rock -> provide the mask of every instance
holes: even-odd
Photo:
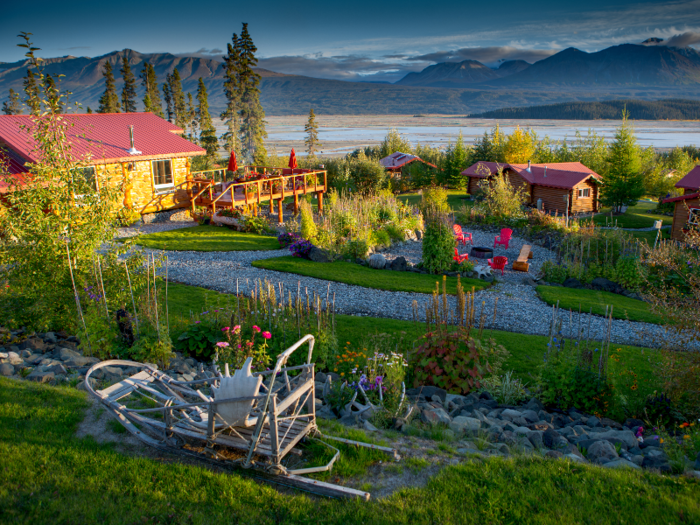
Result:
[[[532,397],[525,406],[526,409],[534,411],[537,413],[544,410],[544,406],[539,399]]]
[[[315,380],[316,382],[324,384],[326,382],[327,376],[325,373],[321,372],[317,372],[316,374],[315,372]]]
[[[55,364],[47,367],[42,367],[44,371],[48,372],[52,372],[56,375],[54,376],[63,375],[67,375],[67,371],[63,365],[59,364]]]
[[[564,281],[563,286],[565,287],[578,289],[583,288],[583,286],[581,282],[577,279],[570,277]]]
[[[604,463],[603,467],[607,468],[618,469],[640,469],[640,467],[634,463],[628,460],[621,458],[620,458]]]
[[[522,417],[522,413],[516,410],[510,409],[506,409],[501,413],[501,417],[512,421],[517,418],[521,418]]]
[[[547,458],[554,459],[559,459],[563,457],[565,455],[561,452],[553,450],[549,450],[543,455]]]
[[[619,457],[614,446],[609,441],[603,440],[595,442],[588,447],[587,452],[587,457],[591,462],[601,463],[615,459]]]
[[[426,409],[421,412],[421,418],[423,421],[432,425],[435,425],[440,423],[448,425],[452,422],[448,414],[441,408],[435,408],[433,409]]]
[[[605,426],[610,427],[614,429],[621,430],[623,429],[623,425],[611,419],[603,417],[600,421],[602,426]]]
[[[600,419],[594,416],[592,416],[588,418],[587,423],[586,421],[587,426],[592,427],[592,428],[600,426]]]
[[[382,254],[376,253],[371,255],[368,261],[368,266],[375,269],[384,269],[386,265],[386,258]]]
[[[526,410],[522,412],[522,417],[529,423],[534,423],[538,421],[539,417],[537,413],[533,410]]]
[[[44,334],[44,341],[46,341],[52,344],[56,344],[57,342],[57,337],[55,333],[53,332],[48,332]]]
[[[415,236],[416,240],[421,240],[423,236],[423,232],[421,230],[417,229],[415,231]]]
[[[591,281],[591,287],[595,290],[600,290],[609,292],[614,293],[620,293],[623,291],[622,287],[618,284],[614,282],[607,279],[601,277],[597,277]]]
[[[14,375],[14,366],[8,363],[2,363],[4,364],[0,364],[0,375],[7,377]]]
[[[539,449],[544,448],[543,435],[544,433],[541,431],[533,431],[526,435],[534,448]]]
[[[565,448],[568,444],[567,439],[552,429],[550,428],[543,432],[542,439],[543,443],[547,448],[552,449]]]
[[[322,419],[329,420],[333,420],[337,419],[337,418],[330,408],[330,407],[325,406],[316,412],[317,417]]]
[[[9,364],[14,365],[22,365],[24,364],[24,360],[15,352],[12,351],[7,353],[8,357],[6,358],[9,362]]]
[[[695,464],[694,466],[695,470],[700,470],[700,452],[699,452],[696,459]]]
[[[644,426],[644,422],[638,419],[632,418],[627,418],[624,423],[623,426],[628,428],[632,430],[636,428],[641,426],[642,427]]]
[[[660,447],[661,443],[659,437],[653,438],[649,437],[644,440],[644,442],[643,442],[638,445],[641,449],[645,450],[650,447]]]
[[[490,446],[490,450],[494,450],[502,454],[507,455],[511,452],[509,448],[506,444],[502,443],[495,443]]]
[[[326,251],[315,246],[313,246],[310,250],[308,255],[308,259],[314,262],[324,263],[331,262],[328,254]]]
[[[425,386],[420,388],[419,387],[420,394],[427,399],[432,399],[433,395],[438,395],[441,399],[442,403],[444,404],[446,400],[447,393],[445,390],[438,387],[430,386]]]
[[[481,427],[482,422],[479,419],[470,417],[459,416],[455,417],[449,425],[450,429],[454,431],[458,435],[463,433],[466,431],[474,432],[478,431]]]
[[[46,349],[46,343],[41,339],[37,337],[27,338],[20,346],[20,349],[28,349],[33,352],[39,352],[43,353]]]
[[[604,439],[613,442],[613,443],[620,442],[624,444],[626,449],[635,448],[638,444],[637,438],[633,435],[635,434],[628,430],[622,431],[614,430],[609,431],[595,434],[596,439]]]
[[[562,456],[565,458],[571,461],[579,463],[587,463],[586,459],[577,455],[573,453],[572,453]],[[552,452],[554,451],[549,451]]]
[[[400,256],[391,261],[390,268],[390,269],[394,271],[406,271],[407,267],[407,263],[406,259],[402,256]]]
[[[58,351],[59,358],[63,361],[70,360],[68,359],[75,358],[79,358],[83,357],[81,354],[73,350],[66,348],[59,348]]]
[[[27,377],[28,380],[35,381],[41,383],[46,383],[54,379],[55,377],[54,373],[50,371],[44,372],[45,371],[33,370]]]
[[[64,360],[63,365],[70,368],[78,368],[83,367],[90,364],[90,358],[85,357],[81,356],[77,356]]]
[[[523,285],[532,286],[534,287],[538,285],[537,284],[532,277],[528,276],[524,276],[521,282],[522,282]]]
[[[20,357],[25,360],[31,357],[32,355],[31,351],[27,350],[21,350],[19,354]],[[5,358],[9,357],[6,354]]]
[[[340,423],[346,426],[354,426],[357,422],[356,416],[354,414],[350,413],[345,415],[339,419]]]

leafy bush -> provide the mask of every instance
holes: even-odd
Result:
[[[382,245],[387,246],[391,245],[391,238],[386,230],[378,230],[371,233],[371,244],[375,246]]]
[[[442,213],[447,213],[450,211],[450,207],[448,203],[448,195],[446,189],[438,187],[431,187],[423,190],[422,195],[421,207],[424,209],[434,209]]]
[[[244,231],[257,234],[270,233],[274,231],[271,227],[268,221],[263,217],[249,216],[245,218]]]
[[[162,334],[160,338],[156,335],[141,337],[135,342],[131,349],[132,357],[136,360],[141,362],[158,364],[161,368],[167,368],[170,360],[174,355],[172,351],[172,343],[168,334]]]
[[[177,349],[190,356],[195,357],[200,360],[209,361],[215,353],[216,348],[216,344],[220,339],[220,329],[218,325],[218,320],[212,316],[210,317],[202,316],[202,320],[198,320],[189,325],[185,331],[178,338],[176,344]]]
[[[499,403],[507,405],[514,405],[526,398],[525,386],[521,380],[512,376],[512,371],[508,371],[502,376],[493,375],[484,379],[482,385],[481,391],[488,391]]]
[[[496,176],[483,180],[478,184],[483,197],[477,206],[486,212],[487,215],[498,218],[506,218],[525,217],[521,207],[527,198],[525,191],[522,187],[516,188],[511,185],[508,178],[503,173],[500,169]]]
[[[432,273],[441,273],[449,270],[453,261],[455,242],[454,235],[445,215],[434,208],[430,208],[425,210],[425,216],[426,226],[423,238],[422,251],[422,259],[423,267]]]
[[[317,234],[317,228],[314,222],[313,211],[310,203],[301,200],[300,205],[301,223],[300,230],[301,237],[309,241],[313,242]]]

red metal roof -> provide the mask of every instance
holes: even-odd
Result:
[[[681,201],[688,200],[700,197],[700,192],[695,192],[697,193],[688,194],[666,199],[663,200],[664,203],[677,202]]]
[[[540,164],[531,164],[528,168],[528,164],[512,164],[480,161],[469,167],[460,174],[464,175],[483,178],[497,173],[499,168],[503,170],[511,170],[517,173],[530,184],[544,186],[572,189],[578,184],[591,177],[597,180],[601,179],[600,175],[594,172],[579,162]]]
[[[68,123],[67,137],[71,145],[71,151],[77,160],[88,160],[94,164],[121,162],[154,158],[203,155],[205,150],[181,137],[182,129],[151,113],[120,113],[118,114],[69,114],[60,116]],[[0,120],[0,145],[3,144],[17,156],[31,162],[39,161],[31,131],[35,125],[30,115],[1,115]],[[129,125],[134,125],[134,145],[139,154],[129,155],[130,146]],[[25,167],[12,163],[10,172],[27,172]]]
[[[379,162],[387,169],[397,169],[402,167],[410,163],[415,161],[419,161],[432,167],[436,169],[436,166],[423,160],[420,157],[409,154],[405,154],[400,152],[396,152],[379,160]]]
[[[695,190],[696,189],[700,189],[700,166],[695,166],[692,170],[681,179],[675,186],[679,188]]]

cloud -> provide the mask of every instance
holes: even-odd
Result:
[[[201,48],[195,52],[177,53],[176,52],[175,56],[182,57],[188,57],[205,58],[219,61],[223,63],[223,55],[226,53],[221,49],[217,48],[209,49]]]
[[[543,59],[555,54],[558,50],[550,49],[523,49],[510,46],[495,46],[493,47],[475,47],[463,48],[452,51],[439,51],[411,57],[407,59],[412,61],[435,62],[447,62],[469,60],[476,60],[485,64],[495,64],[507,60],[522,60],[532,63]]]
[[[690,46],[694,44],[700,43],[700,33],[689,31],[684,33],[675,35],[664,41],[660,44],[667,46],[676,47],[686,47]]]

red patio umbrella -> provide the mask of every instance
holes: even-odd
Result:
[[[232,151],[230,157],[227,169],[229,171],[235,172],[238,168],[237,163],[235,151]]]
[[[289,160],[289,168],[293,169],[297,168],[297,162],[295,152],[293,148],[292,148]]]

